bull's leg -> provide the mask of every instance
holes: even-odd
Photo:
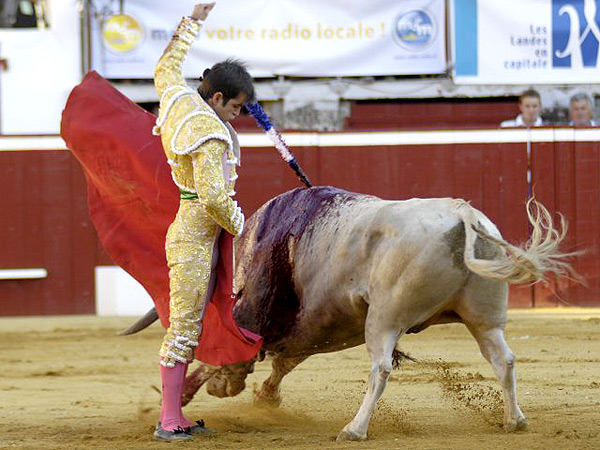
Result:
[[[392,369],[392,354],[401,333],[389,328],[384,328],[380,325],[382,321],[378,320],[375,313],[370,308],[365,327],[365,336],[367,348],[371,359],[371,368],[368,389],[359,410],[351,422],[346,425],[338,435],[337,440],[363,440],[367,438],[367,431],[370,419],[374,409],[385,388]]]
[[[517,396],[515,367],[515,357],[505,340],[504,331],[506,320],[506,308],[508,293],[507,284],[472,276],[465,290],[464,302],[459,303],[456,310],[479,345],[482,354],[492,366],[503,390],[504,406],[504,426],[506,431],[510,432],[525,429],[527,425],[527,421],[517,403]]]
[[[279,406],[281,402],[280,389],[280,385],[283,377],[289,373],[299,364],[307,358],[305,357],[286,358],[277,355],[273,358],[272,365],[272,373],[263,383],[260,390],[255,393],[254,402],[259,405]]]
[[[503,390],[504,404],[504,427],[507,432],[522,430],[527,428],[527,421],[518,405],[517,398],[515,367],[515,358],[506,341],[504,335],[503,328],[483,329],[467,325],[469,329],[477,341],[483,355],[491,364],[500,383]]]
[[[216,367],[201,363],[199,367],[191,374],[187,376],[184,383],[181,402],[183,406],[187,405],[193,398],[196,393],[209,379],[213,377],[218,368]]]

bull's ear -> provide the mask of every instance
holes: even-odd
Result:
[[[266,354],[266,351],[265,350],[261,348],[258,353],[256,359],[258,362],[262,362],[265,358]]]

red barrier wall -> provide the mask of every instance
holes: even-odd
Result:
[[[466,129],[497,128],[500,123],[510,117],[516,117],[519,112],[516,97],[505,97],[501,98],[488,98],[476,99],[472,98],[436,99],[392,100],[388,102],[380,101],[357,101],[353,102],[350,115],[345,122],[345,130],[375,130],[430,129]]]
[[[0,217],[0,269],[46,267],[49,277],[37,280],[0,280],[0,315],[94,313],[94,266],[111,262],[102,253],[87,212],[85,179],[78,164],[67,151],[0,151],[0,207],[3,213]],[[498,226],[508,240],[519,243],[527,239],[528,229],[524,207],[527,197],[527,160],[526,143],[502,144],[458,144],[349,147],[302,147],[293,149],[299,161],[315,185],[332,185],[349,190],[373,194],[389,199],[448,196],[465,198],[488,215]],[[571,223],[566,250],[586,249],[587,253],[575,259],[575,267],[587,279],[588,288],[566,279],[543,286],[512,288],[510,306],[585,305],[600,305],[600,150],[598,142],[533,142],[531,154],[532,180],[536,196],[554,213],[561,211]],[[237,187],[240,202],[248,215],[273,196],[300,185],[273,148],[245,148]]]
[[[0,269],[29,268],[45,268],[48,273],[47,278],[27,280],[0,280],[0,316],[15,315],[81,314],[94,312],[94,269],[98,244],[97,237],[88,214],[85,178],[79,165],[68,151],[47,151],[0,152],[0,209],[2,213],[0,217]]]
[[[600,256],[599,252],[600,234],[600,143],[574,142],[560,142],[555,143],[540,143],[532,145],[532,186],[537,197],[550,211],[562,213],[569,223],[569,230],[564,251],[586,251],[575,259],[574,267],[586,280],[587,286],[565,278],[557,283],[555,279],[546,287],[536,285],[535,306],[545,306],[561,304],[574,305],[600,304]]]

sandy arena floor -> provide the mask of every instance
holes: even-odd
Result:
[[[188,418],[203,418],[219,434],[180,445],[152,441],[152,432],[159,410],[157,351],[163,332],[158,324],[132,337],[116,337],[116,332],[132,322],[132,318],[102,318],[87,316],[0,319],[0,449],[129,449],[202,448],[264,449],[268,448],[319,449],[600,449],[600,309],[562,309],[558,310],[512,311],[507,329],[508,342],[517,356],[517,373],[520,404],[530,424],[528,431],[507,435],[500,427],[502,416],[500,391],[490,367],[480,354],[477,345],[462,325],[442,325],[402,339],[400,348],[421,362],[403,364],[402,370],[394,372],[371,422],[369,441],[335,443],[337,432],[353,417],[362,399],[370,366],[364,346],[337,353],[312,356],[283,380],[283,403],[279,409],[261,409],[252,405],[252,389],[269,375],[269,361],[258,364],[256,372],[248,377],[248,389],[234,399],[210,398],[203,389],[186,408]]]

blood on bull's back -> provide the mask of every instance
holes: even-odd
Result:
[[[236,261],[236,290],[239,300],[236,306],[235,316],[240,326],[256,332],[263,336],[265,349],[291,354],[304,353],[314,354],[315,346],[333,342],[332,335],[339,326],[340,315],[348,308],[326,311],[315,297],[305,291],[306,284],[297,280],[298,274],[314,271],[333,274],[335,268],[329,264],[323,266],[321,247],[327,252],[327,242],[320,228],[332,218],[331,211],[338,211],[341,204],[357,202],[361,195],[329,187],[305,189],[297,189],[279,196],[267,203],[250,218],[243,233],[236,241],[236,255],[241,256]],[[354,319],[361,335],[364,322]],[[309,328],[302,326],[305,321],[313,322]],[[334,351],[334,347],[319,351]],[[301,247],[305,250],[301,254],[297,251]],[[319,336],[330,336],[324,340]]]

